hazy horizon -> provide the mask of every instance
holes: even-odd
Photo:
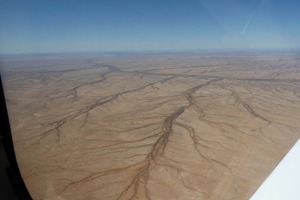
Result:
[[[114,55],[123,54],[137,54],[135,55],[142,54],[183,54],[209,54],[228,53],[232,54],[233,53],[260,53],[258,52],[267,53],[300,53],[300,48],[273,48],[265,49],[267,48],[255,49],[236,49],[232,48],[234,49],[177,49],[155,50],[108,50],[82,51],[79,50],[75,51],[56,51],[34,52],[12,52],[4,53],[0,52],[0,56],[19,56],[50,55],[48,56],[55,55],[74,55],[97,54],[110,54]]]

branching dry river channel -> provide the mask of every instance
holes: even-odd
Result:
[[[192,53],[148,54],[109,54],[10,56],[1,58],[1,70],[3,77],[16,154],[21,173],[33,199],[83,200],[90,199],[113,200],[152,200],[173,199],[186,200],[195,199],[204,200],[231,199],[238,200],[249,199],[298,139],[300,134],[300,52],[240,52],[238,53]]]

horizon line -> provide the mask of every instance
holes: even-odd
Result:
[[[232,53],[253,52],[291,52],[300,51],[300,48],[223,48],[217,49],[167,49],[157,50],[153,49],[145,50],[103,50],[79,51],[81,50],[75,51],[64,51],[58,52],[60,51],[30,52],[19,52],[13,53],[9,52],[7,53],[1,53],[0,51],[0,56],[21,56],[32,55],[30,56],[37,55],[61,55],[65,54],[68,55],[89,54],[148,54],[167,53],[171,53],[169,54],[176,53]]]

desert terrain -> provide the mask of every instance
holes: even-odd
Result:
[[[0,62],[16,154],[22,176],[33,199],[82,200],[93,199],[108,200],[176,200],[230,200],[248,200],[300,137],[300,52],[244,52],[228,53],[184,53],[114,54],[42,55],[28,56],[24,55],[0,57]]]

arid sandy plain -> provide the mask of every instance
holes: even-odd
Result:
[[[261,52],[241,53],[183,53],[161,54],[101,54],[71,55],[49,55],[6,57],[1,58],[1,70],[3,77],[16,154],[22,176],[33,199],[82,200],[151,200],[224,200],[244,200],[249,199],[298,139],[300,134],[300,52]]]

